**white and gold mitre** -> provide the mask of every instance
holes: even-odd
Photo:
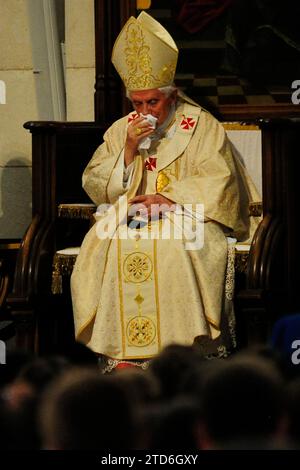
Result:
[[[112,54],[112,61],[126,88],[130,91],[153,89],[165,86],[172,85],[176,69],[178,54],[178,49],[174,41],[168,32],[164,29],[162,25],[145,12],[142,12],[137,18],[131,17],[124,26],[121,31],[115,42]]]

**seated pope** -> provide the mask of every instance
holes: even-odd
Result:
[[[247,175],[241,162],[233,157],[222,125],[210,114],[177,89],[173,83],[179,51],[171,36],[156,20],[144,12],[136,18],[131,17],[120,32],[113,49],[112,61],[124,84],[134,111],[114,123],[104,134],[104,141],[96,151],[83,173],[83,187],[98,208],[95,217],[95,223],[85,237],[72,274],[71,285],[76,338],[116,366],[123,361],[143,365],[169,344],[198,345],[206,355],[226,356],[234,346],[235,337],[232,299],[233,274],[232,240],[245,241],[249,236],[248,203],[257,196],[251,193]]]

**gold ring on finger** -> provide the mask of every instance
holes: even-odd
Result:
[[[136,133],[136,135],[141,135],[142,133],[142,129],[138,127],[137,127],[135,131]]]

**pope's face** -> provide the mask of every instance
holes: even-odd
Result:
[[[134,91],[130,93],[130,97],[133,105],[136,112],[140,114],[141,113],[145,115],[150,114],[158,119],[157,126],[162,125],[164,121],[165,121],[169,114],[172,103],[175,103],[177,94],[176,90],[171,93],[168,97],[158,89],[151,89],[153,90]]]

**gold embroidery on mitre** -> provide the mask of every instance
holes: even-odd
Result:
[[[163,191],[163,190],[170,182],[170,181],[167,175],[163,172],[159,172],[158,177],[157,175],[156,186],[156,191],[159,192]]]
[[[130,344],[137,347],[141,347],[149,345],[154,339],[156,335],[156,330],[154,322],[150,318],[143,316],[136,316],[129,321],[127,325],[126,332],[127,339]]]
[[[138,283],[144,282],[151,276],[153,268],[152,262],[150,258],[147,254],[140,252],[136,252],[127,256],[124,261],[123,268],[123,273],[125,278],[127,282]]]
[[[158,81],[158,83],[172,82],[175,74],[177,62],[177,59],[165,65],[159,70],[156,78],[154,79]]]
[[[127,76],[120,72],[120,76],[126,87],[130,90],[146,89],[159,87],[165,83],[172,82],[176,69],[177,59],[170,62],[170,63],[163,65],[156,75],[153,74],[153,69],[151,63],[151,58],[150,47],[146,42],[142,29],[137,23],[131,23],[127,26],[125,40],[126,46],[124,50],[126,60],[126,64],[128,68],[127,72]]]
[[[148,86],[152,70],[150,52],[150,47],[146,43],[142,29],[137,25],[132,23],[127,26],[125,39],[127,46],[124,51],[128,68],[128,77],[122,77],[123,80],[127,88],[134,88],[137,86]],[[139,74],[139,68],[142,73]]]

